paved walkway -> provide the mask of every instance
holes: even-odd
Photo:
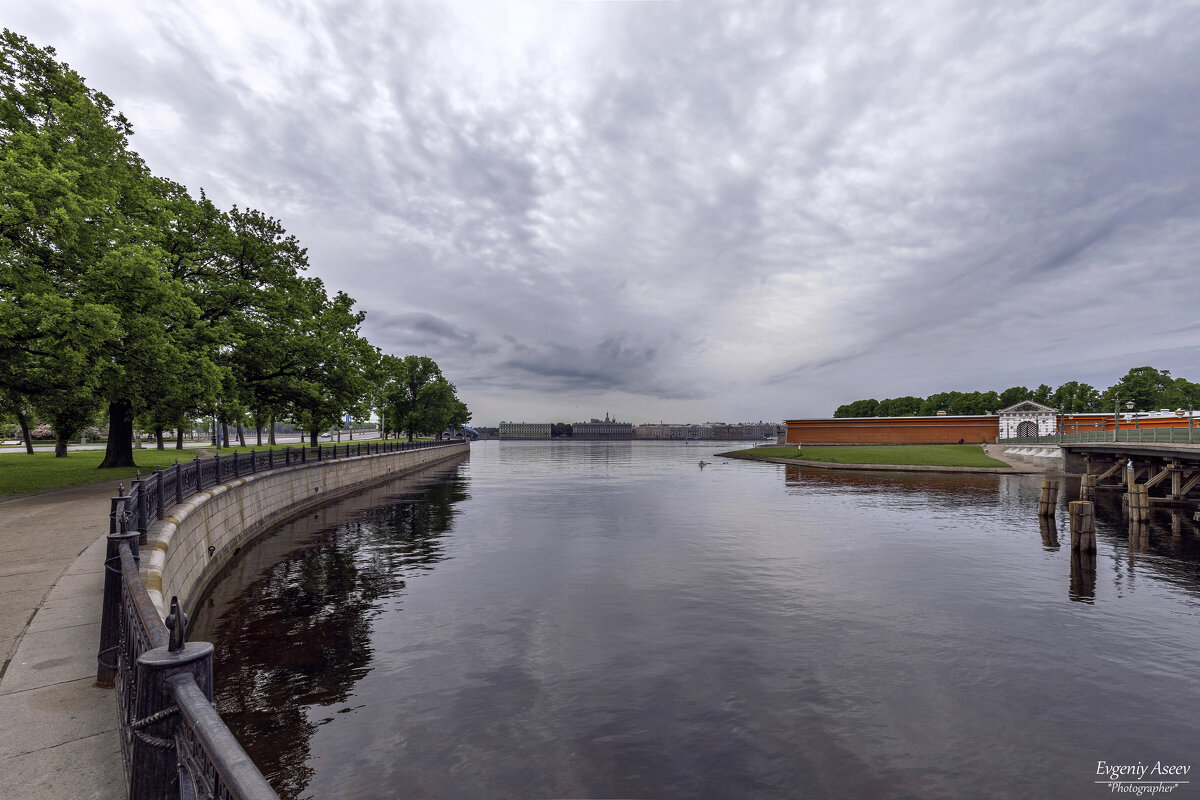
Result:
[[[115,800],[124,794],[124,780],[117,729],[117,709],[113,690],[94,687],[103,583],[103,563],[109,499],[116,491],[116,481],[0,500],[0,650],[5,660],[0,665],[0,784],[0,800],[57,800],[61,798]]]

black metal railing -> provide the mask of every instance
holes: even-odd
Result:
[[[120,488],[111,503],[97,680],[100,685],[116,685],[122,753],[130,800],[162,800],[178,798],[216,798],[220,800],[277,800],[277,796],[218,715],[213,705],[212,644],[185,641],[187,618],[173,596],[170,616],[164,622],[140,578],[139,550],[153,521],[163,519],[167,508],[207,488],[233,478],[277,468],[343,458],[445,446],[452,443],[434,442],[362,442],[218,456],[156,470],[150,477],[133,479],[129,493]]]

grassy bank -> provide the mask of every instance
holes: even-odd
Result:
[[[978,445],[907,445],[885,446],[824,446],[804,445],[799,455],[795,446],[755,448],[723,454],[746,459],[791,458],[817,462],[841,464],[924,466],[1009,468],[1009,464],[987,457]]]
[[[52,489],[72,485],[112,482],[114,491],[118,482],[127,483],[137,472],[135,468],[97,469],[104,456],[104,450],[69,450],[66,457],[56,459],[52,452],[18,453],[0,453],[0,496]],[[290,448],[297,450],[302,446],[298,443],[288,443],[271,447],[266,445],[215,449],[210,446],[177,450],[172,445],[165,450],[149,449],[134,449],[134,460],[143,474],[149,474],[157,467],[169,467],[178,459],[183,462],[215,455],[229,456],[234,453],[280,451]],[[359,442],[380,443],[379,439],[357,439],[351,442],[344,437],[339,447]],[[332,445],[328,439],[321,439],[321,447],[327,449]],[[408,440],[392,438],[387,443]]]

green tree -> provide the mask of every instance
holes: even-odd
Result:
[[[888,398],[879,403],[876,410],[876,415],[882,417],[914,416],[919,413],[924,402],[922,398],[910,396],[895,398]]]
[[[1010,407],[1020,402],[1032,399],[1033,394],[1027,387],[1019,386],[1015,386],[1004,390],[999,394],[1000,404],[1000,408],[1005,408]]]
[[[838,407],[834,414],[834,418],[875,417],[879,404],[875,399],[860,400]]]
[[[385,354],[381,359],[381,371],[385,381],[383,391],[390,419],[389,424],[406,434],[410,442],[417,433],[438,433],[448,427],[458,427],[470,421],[470,414],[465,404],[457,398],[455,386],[445,378],[436,362],[427,357],[411,355],[401,358]]]
[[[320,431],[338,421],[348,412],[356,416],[364,416],[370,389],[366,380],[371,365],[377,358],[376,352],[359,334],[359,327],[366,314],[353,311],[354,300],[340,291],[332,298],[325,298],[323,286],[319,280],[310,279],[302,283],[308,288],[317,307],[310,319],[301,320],[299,335],[290,341],[297,347],[297,377],[287,387],[294,418],[309,432],[311,445],[316,445]]]
[[[1070,381],[1061,385],[1054,391],[1049,404],[1063,413],[1073,413],[1096,412],[1104,410],[1101,405],[1099,392],[1093,387],[1088,384],[1075,381]]]
[[[152,233],[162,224],[152,180],[139,158],[126,146],[133,129],[105,95],[88,88],[78,74],[55,59],[53,48],[38,48],[7,29],[0,38],[0,227],[0,300],[21,327],[6,329],[1,347],[23,348],[29,359],[4,375],[6,393],[35,401],[64,427],[81,418],[97,392],[109,406],[110,438],[103,466],[132,466],[132,418],[138,404],[186,363],[171,333],[195,311],[161,275]],[[75,369],[60,370],[45,386],[14,385],[13,373],[24,374],[48,353],[70,351]],[[80,331],[67,346],[64,331],[78,325]],[[45,308],[54,311],[41,321]]]
[[[1134,411],[1156,410],[1168,406],[1170,400],[1175,399],[1177,387],[1175,381],[1167,370],[1159,370],[1149,366],[1131,368],[1125,376],[1104,392],[1103,401],[1106,407],[1111,407],[1119,399],[1122,405],[1129,401],[1134,402]]]

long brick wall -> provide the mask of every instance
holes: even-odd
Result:
[[[998,416],[937,416],[933,417],[896,417],[786,420],[786,442],[790,444],[942,444],[995,442],[998,435]]]
[[[348,458],[292,466],[239,478],[199,493],[169,509],[167,518],[152,525],[142,550],[142,577],[153,602],[165,618],[170,596],[178,596],[185,609],[190,608],[235,550],[282,520],[337,497],[423,467],[469,453],[469,444],[457,442],[440,447]]]

